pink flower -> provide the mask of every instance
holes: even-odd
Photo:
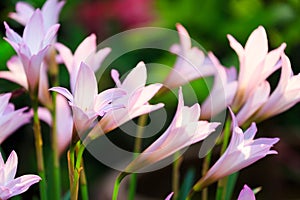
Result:
[[[52,26],[58,23],[58,18],[61,10],[65,2],[63,1],[58,2],[57,0],[47,0],[43,6],[41,10],[42,15],[44,20],[43,21],[44,29],[46,30],[50,28]],[[25,26],[29,21],[35,10],[31,5],[25,2],[17,2],[16,7],[16,11],[14,14],[13,12],[9,13],[9,17],[13,19],[21,24]]]
[[[256,200],[255,196],[252,190],[246,185],[245,184],[239,195],[237,200]]]
[[[238,127],[237,120],[232,112],[230,110],[232,117],[232,134],[229,146],[224,153],[219,159],[209,170],[204,177],[201,178],[198,183],[194,186],[194,190],[198,191],[199,187],[203,188],[220,179],[238,171],[248,166],[269,154],[277,154],[276,150],[270,150],[270,148],[280,140],[277,138],[264,138],[254,139],[257,129],[255,122],[244,132]]]
[[[181,24],[177,24],[176,26],[179,34],[180,44],[176,44],[171,47],[170,51],[178,56],[175,64],[172,70],[163,84],[168,88],[174,88],[186,84],[186,83],[199,78],[212,75],[216,72],[214,66],[211,62],[205,55],[203,51],[196,47],[192,47],[191,38],[186,30]]]
[[[89,37],[85,38],[77,48],[74,54],[74,56],[72,53],[70,49],[62,44],[58,43],[56,44],[56,48],[58,51],[62,59],[65,64],[70,75],[70,80],[71,90],[73,93],[76,82],[77,76],[80,66],[81,62],[84,62],[93,69],[94,73],[98,70],[101,65],[101,64],[108,54],[110,53],[111,49],[109,48],[104,48],[97,51],[96,35],[92,33]]]
[[[14,196],[18,195],[27,191],[31,185],[32,185],[40,181],[41,179],[39,176],[35,175],[24,175],[15,179],[15,177],[17,169],[18,159],[17,154],[13,151],[12,151],[5,164],[1,154],[0,156],[0,175],[1,173],[0,180],[0,199],[2,200],[6,200]]]
[[[236,93],[237,85],[236,76],[237,78],[237,73],[235,67],[227,68],[221,65],[217,58],[212,54],[214,53],[209,53],[208,55],[213,64],[215,65],[216,71],[214,79],[214,83],[213,87],[208,96],[201,106],[202,109],[201,114],[201,118],[204,119],[208,119],[215,116],[226,109],[231,104]]]
[[[206,138],[211,132],[215,131],[215,128],[221,123],[210,123],[206,121],[198,121],[200,114],[200,105],[196,103],[192,107],[184,106],[184,102],[181,89],[180,87],[179,92],[178,101],[178,105],[176,113],[170,125],[166,131],[153,143],[145,150],[134,160],[129,164],[125,171],[130,173],[134,172],[138,172],[143,169],[152,165],[168,157],[182,149],[200,141]]]
[[[59,153],[62,154],[62,153],[67,147],[70,143],[72,135],[73,125],[73,120],[71,110],[68,104],[66,99],[62,96],[61,95],[57,95],[56,106],[56,120],[57,128],[56,130],[57,134],[57,138]],[[38,109],[39,118],[44,121],[50,126],[52,126],[53,121],[52,120],[51,114],[48,109],[42,107]]]
[[[281,75],[280,80],[277,87],[269,97],[267,101],[263,104],[259,110],[254,116],[255,119],[259,121],[273,116],[283,112],[287,110],[293,106],[300,101],[300,74],[294,76],[289,59],[285,54],[282,54],[281,61],[282,59],[282,64]]]
[[[50,44],[51,44],[55,37],[59,26],[58,24],[52,26],[48,29],[43,29],[43,17],[41,12],[38,8],[33,14],[26,25],[23,33],[23,37],[21,37],[15,32],[10,28],[6,22],[4,22],[6,30],[6,39],[11,45],[17,53],[23,65],[27,80],[29,89],[29,91],[34,93],[37,92],[37,88],[39,81],[39,77],[41,65],[44,58],[45,57]]]
[[[94,73],[89,66],[82,62],[80,66],[73,94],[70,93],[66,88],[58,87],[54,87],[49,90],[55,91],[61,94],[66,97],[69,101],[70,106],[72,107],[74,124],[79,135],[81,135],[90,128],[95,119],[99,116],[103,116],[107,112],[112,109],[120,106],[115,105],[115,106],[111,104],[112,101],[121,97],[125,93],[123,90],[115,88],[106,90],[98,94],[98,88],[96,78]]]
[[[244,49],[231,35],[227,35],[230,42],[230,46],[234,49],[238,56],[240,64],[239,68],[240,68],[238,80],[238,87],[236,96],[234,100],[233,107],[235,109],[239,109],[247,99],[251,96],[254,89],[259,85],[271,74],[275,71],[281,67],[279,60],[281,54],[284,50],[287,44],[283,44],[278,48],[272,51],[268,52],[268,44],[267,37],[265,29],[261,25],[255,30],[253,31],[248,40]]]
[[[25,71],[24,70],[23,65],[21,61],[17,56],[13,56],[7,63],[7,68],[8,66],[9,71],[0,71],[0,78],[6,79],[10,81],[14,82],[18,84],[27,90],[28,90],[28,84]],[[38,97],[41,103],[46,106],[50,106],[52,103],[51,97],[48,90],[49,89],[48,78],[45,63],[43,62],[40,69],[39,82]]]
[[[23,108],[16,110],[15,109],[13,104],[9,103],[9,100],[11,96],[11,93],[8,93],[0,95],[0,144],[10,135],[20,127],[30,121],[31,117],[30,113],[24,113],[24,111],[28,108]]]
[[[127,94],[117,99],[112,103],[122,105],[125,107],[110,111],[106,113],[106,114],[89,134],[90,137],[97,137],[114,129],[120,126],[126,122],[138,116],[149,113],[162,107],[164,105],[161,103],[154,105],[150,105],[148,102],[158,91],[161,88],[162,84],[151,84],[145,87],[147,77],[147,73],[145,64],[141,61],[127,76],[121,84],[119,77],[119,73],[115,70],[112,70],[111,73],[112,77],[116,84],[119,89],[125,90]]]

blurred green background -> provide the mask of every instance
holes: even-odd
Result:
[[[208,51],[212,51],[225,66],[238,65],[237,57],[227,42],[226,34],[231,34],[244,45],[251,32],[260,25],[264,26],[268,35],[270,50],[278,47],[283,41],[287,43],[286,53],[289,57],[295,74],[300,73],[300,0],[294,0],[202,0],[113,0],[93,0],[82,1],[78,0],[68,0],[62,11],[60,19],[61,27],[59,31],[58,41],[63,43],[74,51],[79,43],[92,32],[97,33],[98,43],[122,31],[143,26],[154,26],[175,29],[175,24],[180,23],[186,27],[191,37],[199,43]],[[257,199],[300,199],[300,106],[298,105],[288,111],[259,124],[259,136],[280,137],[282,141],[274,148],[279,151],[279,155],[268,157],[241,172],[234,195],[235,199],[244,183],[253,188],[261,186],[263,190],[257,195]],[[33,139],[30,126],[25,126],[3,143],[2,148],[8,153],[15,148],[20,158],[19,174],[35,172],[34,155],[34,149],[29,147],[33,146]],[[148,62],[165,63],[171,66],[175,58],[166,53],[148,50],[130,52],[113,63],[114,66],[120,66],[121,73],[125,73],[129,69],[133,67],[141,60]],[[92,196],[96,195],[101,178],[109,169],[93,158],[90,154],[86,152],[87,177],[89,181]],[[9,12],[15,11],[16,0],[0,1],[0,17],[2,22],[7,21],[17,30],[22,32],[22,27],[7,17]],[[143,184],[138,186],[138,191],[160,199],[171,190],[169,183],[165,179],[166,185],[165,191],[161,191],[154,187],[151,180],[144,180]],[[14,53],[13,49],[3,40],[4,32],[3,24],[0,29],[0,70],[6,70],[6,62]],[[18,88],[18,86],[0,79],[0,92],[7,92]],[[65,179],[63,191],[67,191],[67,183],[66,158],[62,156],[63,175]],[[68,86],[67,71],[61,66],[61,85]],[[13,99],[16,105],[20,107],[29,102],[28,98],[24,95],[27,100]],[[274,76],[270,77],[271,85],[276,86],[280,72],[276,72]],[[35,7],[42,7],[44,0],[27,1]],[[100,88],[106,88],[112,86],[112,82],[108,76],[107,83],[100,84]],[[26,200],[38,188],[32,188],[28,193],[23,195]],[[49,148],[49,135],[44,133],[46,148]],[[161,178],[164,173],[168,177],[169,171],[165,169],[157,173]],[[195,169],[198,173],[202,161],[196,161]],[[199,94],[201,100],[207,94],[207,90],[203,89],[204,94]],[[127,138],[128,146],[132,143],[132,138]],[[196,81],[192,84],[196,87],[201,83]],[[47,126],[43,126],[45,132],[49,132]],[[117,135],[111,137],[118,142]],[[183,167],[183,175],[185,172],[187,167]],[[199,173],[195,175],[199,178]]]

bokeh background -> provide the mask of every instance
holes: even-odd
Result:
[[[238,65],[237,57],[227,42],[226,34],[231,34],[244,45],[250,33],[261,24],[267,31],[270,49],[277,48],[283,41],[287,43],[286,53],[290,59],[295,74],[300,73],[300,0],[205,0],[88,0],[84,1],[76,0],[67,0],[60,17],[61,27],[59,31],[58,41],[74,50],[81,41],[92,32],[97,34],[98,43],[117,33],[133,28],[148,26],[164,27],[175,30],[175,24],[180,23],[184,25],[194,40],[201,44],[206,51],[212,51],[225,66]],[[293,200],[300,199],[300,105],[297,105],[288,111],[259,124],[258,136],[277,137],[281,139],[275,148],[280,154],[268,157],[245,169],[240,173],[234,195],[235,200],[242,185],[247,184],[253,188],[262,186],[262,191],[257,194],[257,199],[266,199],[279,200],[286,199]],[[35,157],[33,143],[32,128],[28,125],[22,127],[19,131],[6,140],[2,145],[3,150],[8,154],[13,148],[18,152],[20,164],[18,174],[35,173]],[[154,198],[161,199],[171,190],[170,181],[170,168],[166,168],[157,172],[139,176],[138,192]],[[145,50],[130,52],[114,62],[113,66],[118,68],[123,73],[136,65],[140,61],[162,63],[172,65],[176,57],[165,53],[149,49]],[[102,199],[98,193],[102,188],[101,181],[111,170],[99,162],[86,151],[85,155],[86,169],[92,199]],[[193,169],[195,181],[200,175],[201,160],[194,156],[195,151],[189,150],[186,156],[193,158],[184,160],[182,170],[182,177]],[[8,13],[15,10],[16,0],[5,0],[0,2],[0,22],[7,21],[17,30],[22,31],[22,27],[7,17]],[[14,53],[13,49],[3,40],[4,32],[4,26],[0,25],[0,70],[7,70],[6,62]],[[127,137],[120,137],[116,133],[110,137],[117,144],[121,144],[128,149],[132,148],[133,138]],[[192,83],[200,101],[207,95],[207,90],[203,88],[201,79]],[[0,80],[0,92],[7,92],[18,89],[17,85],[4,80]],[[68,184],[65,154],[61,159],[64,192],[67,191]],[[24,94],[11,100],[19,107],[29,104],[29,97]],[[66,69],[62,66],[60,76],[61,85],[67,86],[69,82]],[[49,128],[43,123],[46,154],[49,149]],[[280,72],[276,72],[269,79],[273,88],[276,86]],[[103,89],[112,86],[112,82],[109,77],[98,86]],[[25,199],[31,198],[38,188],[34,187],[21,197]],[[41,7],[45,0],[33,0],[27,1],[35,7]],[[172,115],[176,101],[169,108]],[[145,141],[143,146],[147,146],[149,142]],[[201,91],[196,87],[202,87]]]

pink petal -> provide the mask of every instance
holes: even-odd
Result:
[[[238,197],[238,200],[254,200],[256,199],[254,194],[252,190],[246,185],[244,185],[244,186],[240,193]]]
[[[90,127],[92,123],[96,118],[97,117],[95,114],[93,118],[92,118],[85,113],[81,108],[74,106],[72,106],[73,116],[74,123],[77,131],[79,135],[81,135],[85,133]]]
[[[265,29],[261,26],[260,25],[257,29],[252,32],[248,39],[245,46],[245,66],[257,66],[264,58],[267,54],[268,50],[268,42],[266,33]],[[254,69],[255,69],[255,67],[251,67]]]
[[[111,51],[111,48],[107,48],[109,47],[101,49],[96,53],[95,54],[91,54],[87,57],[85,61],[93,70],[95,73],[98,70],[101,65],[101,64],[103,61]]]
[[[111,71],[111,76],[117,86],[117,87],[121,87],[121,83],[119,77],[119,72],[117,70],[113,69]]]
[[[85,62],[85,60],[91,53],[96,51],[96,36],[95,34],[91,34],[91,35],[84,39],[77,48],[74,54],[75,63],[78,65],[81,61]]]
[[[45,28],[47,29],[51,26],[57,23],[58,21],[59,14],[62,8],[65,3],[66,2],[62,1],[58,2],[57,0],[47,0],[43,6],[42,10],[44,21]]]
[[[16,174],[17,167],[18,163],[18,159],[17,155],[15,151],[12,151],[5,164],[4,170],[5,176],[5,182],[9,182],[9,181],[13,180]]]
[[[52,91],[57,92],[64,96],[65,97],[71,102],[75,101],[73,100],[73,96],[70,92],[70,91],[65,88],[61,87],[53,87],[48,90]]]
[[[136,67],[132,69],[125,79],[122,84],[122,89],[126,90],[128,93],[129,94],[134,92],[141,87],[145,86],[147,77],[146,64],[145,66],[144,62],[139,62]]]
[[[244,105],[240,110],[237,115],[237,117],[239,125],[241,125],[245,123],[265,102],[267,102],[270,92],[271,89],[269,83],[266,81],[265,81],[260,85],[258,86],[252,95],[248,98]]]
[[[45,106],[50,106],[52,103],[52,99],[49,92],[49,86],[46,65],[43,63],[41,66],[40,71],[39,82],[39,86],[38,97],[40,102]]]
[[[66,66],[68,70],[69,74],[71,74],[72,70],[73,59],[73,55],[70,49],[64,45],[60,43],[57,43],[56,42],[55,47],[62,59]]]
[[[174,192],[171,193],[167,196],[165,200],[171,200],[172,197]]]
[[[29,4],[25,2],[17,2],[16,5],[16,13],[9,13],[9,17],[13,19],[18,22],[24,26],[25,26],[34,12],[34,8]]]
[[[26,76],[25,72],[23,68],[22,62],[20,60],[17,56],[13,56],[7,63],[7,66],[10,71],[1,71],[0,74],[0,78],[1,78],[14,82],[18,84],[26,89],[28,89],[27,79]]]
[[[100,111],[103,107],[115,100],[127,94],[126,93],[124,90],[118,88],[114,88],[112,89],[108,89],[98,94],[95,99],[94,105],[94,109],[96,112]]]
[[[98,92],[97,79],[96,81],[95,75],[92,69],[84,63],[82,62],[79,70],[76,82],[74,94],[74,104],[84,110],[86,109],[90,109],[94,102],[94,98],[95,98]]]
[[[0,97],[0,103],[1,101],[0,106],[0,114],[2,114],[5,110],[8,104],[9,100],[10,99],[12,94],[10,93],[4,93],[6,94],[1,94]]]
[[[60,26],[59,24],[54,24],[56,25],[51,26],[48,30],[44,36],[43,41],[42,47],[40,48],[42,48],[50,44],[54,43],[54,41],[56,37],[56,35]]]
[[[23,35],[24,41],[29,48],[32,54],[37,54],[41,47],[45,32],[43,22],[43,17],[41,12],[38,8],[33,14],[25,27]]]
[[[17,178],[10,182],[7,186],[10,190],[11,194],[9,197],[15,196],[19,194],[23,193],[28,190],[30,186],[40,181],[42,179],[39,176],[35,175],[24,175],[22,176]]]
[[[57,116],[56,121],[57,119],[57,130],[58,142],[59,152],[62,153],[70,143],[72,135],[73,124],[73,120],[71,111],[70,107],[65,99],[61,95],[57,95],[57,104],[56,108]]]
[[[187,50],[191,48],[191,40],[189,35],[187,31],[181,24],[177,23],[176,26],[176,27],[178,31],[180,40],[180,44],[182,45],[183,51]]]

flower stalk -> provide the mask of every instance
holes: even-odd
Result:
[[[39,183],[40,192],[40,196],[41,200],[47,200],[47,189],[46,180],[44,163],[43,150],[43,143],[41,131],[40,123],[38,115],[38,100],[37,95],[33,95],[32,100],[32,105],[34,114],[33,115],[33,122],[34,126],[33,126],[35,142],[36,154],[37,159],[37,163],[38,173],[42,180]]]

